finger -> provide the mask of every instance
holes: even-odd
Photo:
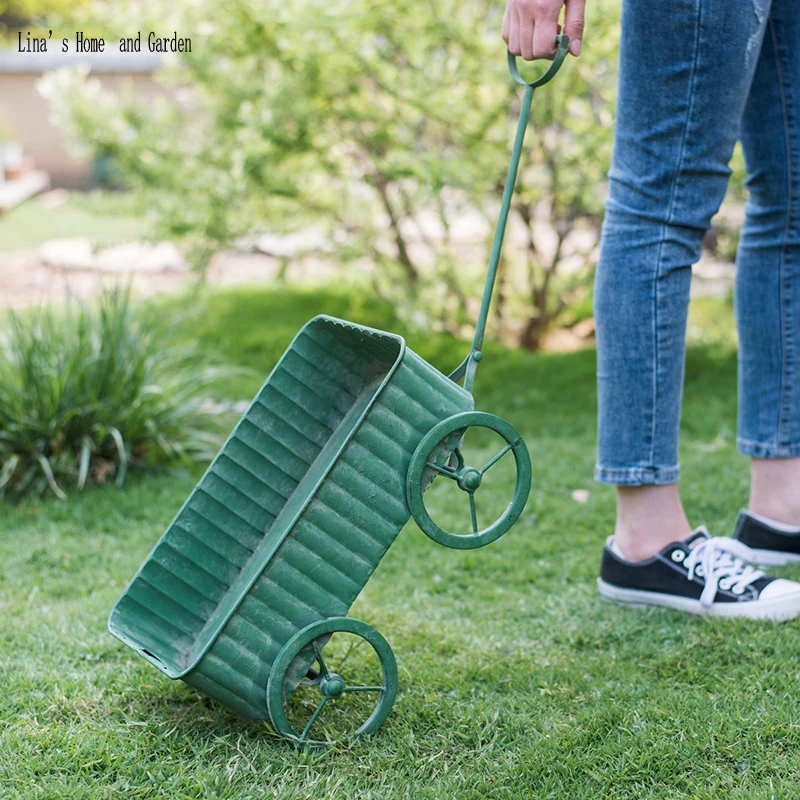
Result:
[[[555,54],[558,19],[560,7],[553,4],[537,15],[533,38],[533,58],[552,58]]]
[[[502,23],[502,28],[501,35],[503,40],[508,44],[509,38],[509,15],[510,17],[508,6],[506,7]]]
[[[521,54],[524,60],[530,61],[534,59],[533,48],[534,24],[532,13],[521,10],[520,19],[520,46]]]
[[[570,53],[575,56],[579,56],[581,49],[581,44],[584,28],[584,17],[585,0],[566,0],[565,7],[564,32],[570,37]]]
[[[508,47],[511,53],[517,56],[521,54],[520,45],[520,24],[519,15],[516,10],[512,10],[510,13],[509,38]]]

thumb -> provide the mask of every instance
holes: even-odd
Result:
[[[566,0],[565,5],[564,31],[570,38],[570,52],[575,56],[579,56],[581,49],[581,43],[584,27],[584,12],[585,0]]]

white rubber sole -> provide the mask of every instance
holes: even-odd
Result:
[[[800,562],[800,555],[773,550],[752,549],[753,555],[753,562],[761,566],[783,566],[794,563]]]
[[[666,594],[641,590],[622,588],[609,584],[598,577],[598,589],[602,598],[621,603],[638,606],[660,606],[698,615],[726,617],[736,617],[763,620],[786,621],[800,616],[800,592],[768,600],[760,600],[745,602],[718,603],[708,606],[701,604],[699,600]]]

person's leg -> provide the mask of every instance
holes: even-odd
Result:
[[[659,485],[625,486],[617,487],[616,518],[614,539],[622,554],[629,560],[640,561],[651,557],[669,543],[685,538],[692,531],[682,506],[677,483]]]
[[[699,259],[703,237],[725,193],[730,172],[728,165],[739,130],[770,8],[770,0],[625,0],[623,6],[619,89],[613,161],[595,289],[598,375],[598,457],[595,478],[620,487],[615,542],[622,554],[633,560],[645,559],[690,532],[678,495],[678,436],[684,364],[685,334],[692,264]]]
[[[624,7],[619,108],[613,168],[596,289],[598,344],[599,432],[597,479],[619,486],[617,529],[604,548],[598,585],[602,597],[628,603],[662,605],[694,613],[779,620],[800,617],[800,584],[766,576],[747,562],[754,552],[741,541],[712,537],[701,527],[690,534],[677,491],[677,448],[690,268],[700,255],[701,239],[724,194],[729,172],[727,164],[737,137],[771,9],[772,0],[677,0],[669,4],[648,0],[629,0]],[[788,348],[800,333],[782,323],[782,343],[779,434],[769,429],[779,451],[760,453],[767,456],[790,455],[797,418],[797,374]],[[781,281],[782,307],[792,300],[794,288]],[[767,309],[753,328],[771,320]],[[788,269],[785,246],[780,270]],[[791,174],[800,164],[783,164]]]
[[[751,487],[748,511],[772,521],[800,529],[800,457],[776,457],[774,458],[753,458],[751,465]]]
[[[796,77],[800,68],[800,23],[794,13],[793,0],[775,0],[742,124],[742,139],[748,170],[749,196],[738,256],[736,307],[740,342],[739,359],[739,450],[752,458],[749,508],[739,516],[734,537],[751,548],[759,563],[778,565],[800,560],[800,345],[800,118],[800,91]]]
[[[800,527],[800,82],[800,22],[794,0],[774,0],[752,87],[742,120],[742,142],[747,166],[749,195],[737,258],[736,309],[739,338],[739,421],[738,444],[740,452],[753,458],[749,511],[782,523]]]

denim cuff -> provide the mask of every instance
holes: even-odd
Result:
[[[745,456],[760,458],[781,458],[800,457],[800,444],[777,445],[773,443],[761,443],[740,438],[737,438],[737,448],[739,453]]]
[[[622,486],[659,485],[676,483],[679,478],[679,466],[657,467],[606,468],[600,465],[595,466],[595,481],[606,484]]]

